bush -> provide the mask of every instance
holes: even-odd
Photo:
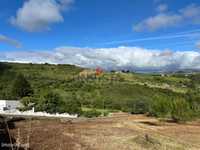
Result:
[[[70,99],[72,100],[68,100],[61,102],[64,104],[60,107],[62,108],[60,109],[63,114],[65,112],[71,114],[76,114],[81,115],[82,114],[81,105],[81,104],[78,100],[74,99]]]
[[[34,98],[32,97],[23,97],[20,101],[22,105],[23,103],[23,107],[20,109],[24,111],[32,109],[33,105],[32,107],[30,104],[35,102]]]
[[[33,102],[33,97],[23,97],[20,101],[23,105],[25,107],[29,106],[29,104]]]
[[[61,108],[60,110],[62,104],[61,102],[61,98],[59,94],[53,92],[50,92],[46,93],[42,99],[41,99],[36,107],[36,110],[39,111],[44,111],[48,113],[59,113],[61,112]]]
[[[193,117],[193,113],[188,102],[185,99],[181,98],[176,98],[178,99],[174,99],[172,103],[172,107],[171,114],[172,119],[177,122],[184,122],[192,119]]]
[[[133,114],[143,114],[148,112],[149,108],[149,104],[148,100],[144,99],[136,99],[138,100],[134,100],[132,103],[132,107],[131,112]]]
[[[168,117],[170,115],[171,109],[171,99],[165,98],[167,97],[162,97],[156,96],[156,98],[155,96],[151,102],[149,110],[150,115],[152,115],[158,117]]]
[[[35,102],[36,104],[35,110],[38,111],[44,111],[50,113],[65,113],[81,115],[82,111],[81,108],[81,104],[79,100],[78,100],[74,94],[71,94],[73,95],[69,97],[65,96],[60,96],[62,95],[57,92],[53,92],[49,91],[51,92],[45,92],[44,96],[37,98]]]
[[[89,118],[97,117],[101,115],[101,112],[100,112],[95,109],[91,109],[93,110],[83,112],[83,116]]]
[[[191,109],[193,112],[195,117],[199,118],[200,116],[200,95],[198,90],[195,91],[194,89],[193,91],[189,91],[187,94],[187,99],[190,105]]]
[[[168,99],[165,97],[155,97],[151,103],[150,108],[150,115],[157,117],[167,118],[171,118],[173,121],[178,122],[184,122],[193,119],[195,116],[195,110],[193,110],[189,102],[185,99],[181,97],[176,97],[172,99]]]

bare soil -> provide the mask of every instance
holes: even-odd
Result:
[[[99,118],[93,119],[79,119],[68,121],[70,120],[58,119],[28,119],[21,121],[15,123],[15,128],[10,130],[12,136],[21,144],[25,144],[29,143],[30,149],[35,150],[144,150],[148,149],[157,150],[200,150],[200,122],[197,121],[184,124],[179,124],[167,122],[162,122],[154,118],[144,116],[144,115],[117,114],[112,117]]]

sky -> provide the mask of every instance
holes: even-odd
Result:
[[[19,62],[46,63],[61,64],[71,64],[90,68],[100,67],[111,70],[129,69],[135,71],[174,71],[184,69],[200,69],[200,0],[104,0],[19,0],[15,1],[7,0],[0,0],[0,61]]]

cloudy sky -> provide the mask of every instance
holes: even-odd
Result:
[[[60,63],[65,64],[73,64],[85,67],[101,67],[105,69],[129,69],[141,71],[159,71],[189,69],[200,69],[200,0],[147,0],[104,0],[18,0],[16,1],[0,0],[0,61],[42,63],[46,62],[56,64]]]

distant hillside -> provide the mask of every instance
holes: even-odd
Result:
[[[72,94],[75,93],[77,97],[81,100],[82,104],[87,106],[91,105],[100,107],[100,104],[103,100],[107,107],[112,103],[114,108],[122,109],[122,105],[129,105],[130,101],[135,100],[150,100],[156,95],[171,97],[176,96],[183,96],[189,89],[190,91],[191,76],[185,76],[185,74],[147,74],[115,72],[104,72],[97,76],[94,70],[81,68],[76,66],[70,65],[61,65],[39,64],[29,64],[7,63],[0,63],[0,98],[7,99],[11,99],[9,92],[12,87],[13,80],[17,74],[22,74],[29,81],[31,85],[34,90],[34,95],[39,96],[46,91],[52,90],[57,92],[67,99],[69,99]]]

